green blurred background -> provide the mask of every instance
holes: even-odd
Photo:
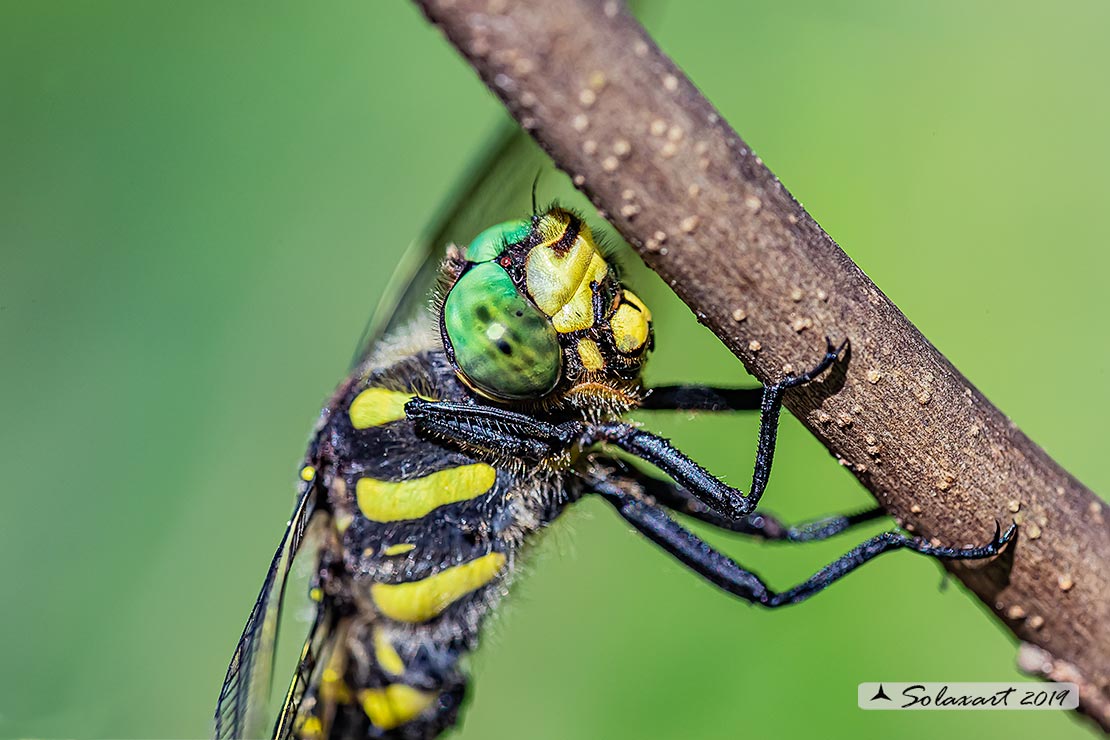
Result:
[[[437,33],[406,3],[6,1],[0,3],[0,407],[6,502],[0,519],[1,633],[0,736],[204,737],[226,664],[290,508],[296,466],[320,403],[341,378],[357,336],[403,248],[420,231],[501,116],[500,108]],[[1104,436],[1109,361],[1104,214],[1110,187],[1110,99],[1105,95],[1110,7],[1103,1],[1047,3],[717,2],[675,2],[650,18],[660,42],[849,254],[980,388],[1068,469],[1097,490],[1110,491]],[[460,738],[690,738],[785,737],[1088,736],[1085,726],[1060,713],[864,713],[855,707],[855,685],[864,680],[1016,680],[1014,643],[957,584],[944,590],[937,565],[901,552],[884,558],[801,607],[763,613],[715,592],[639,539],[604,506],[586,501],[546,537],[472,664],[478,679]],[[790,520],[865,506],[870,498],[793,420],[786,420],[768,507]],[[656,309],[658,350],[648,381],[748,382],[738,364],[650,279],[644,289]],[[754,418],[669,419],[644,414],[643,419],[729,480],[747,482],[756,432]],[[712,538],[780,587],[797,581],[882,524],[866,532],[796,549]]]

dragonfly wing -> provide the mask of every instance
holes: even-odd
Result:
[[[274,725],[272,736],[273,740],[288,740],[293,737],[302,701],[320,664],[319,660],[324,647],[332,638],[334,620],[331,610],[322,604],[316,614],[313,624],[302,648],[297,666]]]
[[[223,738],[262,737],[268,730],[265,714],[272,687],[273,666],[283,599],[291,564],[299,549],[314,509],[315,499],[313,482],[309,482],[302,492],[272,561],[263,584],[231,660],[220,694],[214,719],[215,723],[214,737],[218,740]]]

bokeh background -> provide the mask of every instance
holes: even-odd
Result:
[[[356,339],[402,250],[427,222],[501,117],[500,108],[437,33],[406,3],[189,2],[4,0],[0,5],[0,442],[5,490],[0,526],[1,737],[205,737],[223,671],[291,506],[295,470],[319,404],[343,375]],[[742,3],[706,0],[654,8],[649,19],[660,42],[831,234],[970,379],[1066,467],[1098,491],[1110,491],[1105,437],[1110,361],[1105,213],[1110,190],[1110,98],[1104,94],[1110,7],[1102,0],[1039,2],[844,2]],[[1086,727],[1061,713],[864,713],[854,706],[860,680],[1016,680],[1014,641],[932,563],[905,553],[890,555],[800,607],[763,613],[715,592],[634,535],[603,505],[586,501],[541,542],[512,598],[472,662],[477,680],[460,738],[938,737],[1089,737]],[[790,520],[863,507],[870,498],[793,420],[786,420],[767,506]],[[660,284],[636,273],[657,314],[657,352],[648,381],[748,382],[740,367]],[[747,482],[756,431],[754,419],[642,417],[729,481]],[[804,577],[879,526],[831,542],[795,548],[754,544],[710,533],[714,541],[782,587]]]

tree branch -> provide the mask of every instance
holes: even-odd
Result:
[[[825,335],[852,340],[850,361],[840,378],[790,393],[785,404],[907,530],[954,545],[978,541],[999,521],[1023,524],[1017,542],[995,564],[947,565],[1018,638],[1043,650],[1043,662],[1064,666],[1080,684],[1083,709],[1110,731],[1110,522],[1099,499],[1052,460],[969,383],[825,233],[618,2],[587,0],[527,4],[493,0],[416,0],[520,122],[695,313],[762,382],[778,379],[786,366],[819,355]]]

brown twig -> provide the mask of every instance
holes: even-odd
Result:
[[[851,338],[851,358],[839,379],[789,395],[785,404],[909,531],[951,544],[981,541],[998,520],[1022,524],[1017,542],[991,566],[948,566],[1023,641],[1040,647],[1052,662],[1067,665],[1082,687],[1082,706],[1105,730],[1110,730],[1110,523],[1099,499],[1052,460],[970,384],[824,232],[618,2],[587,0],[527,4],[493,0],[416,0],[511,111],[644,258],[757,378],[765,382],[781,377],[786,365],[817,356],[826,336]]]

